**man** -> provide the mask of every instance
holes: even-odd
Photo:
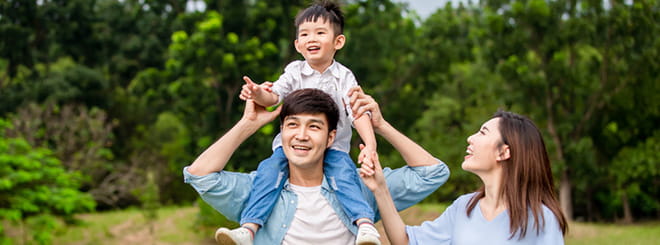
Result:
[[[195,188],[205,201],[231,220],[238,220],[253,184],[254,173],[248,174],[223,171],[225,165],[239,145],[260,128],[280,114],[283,151],[288,160],[289,176],[274,208],[268,220],[257,234],[243,234],[247,236],[253,236],[255,244],[354,244],[357,227],[344,212],[334,192],[336,187],[331,179],[325,179],[323,172],[323,162],[326,149],[334,142],[338,111],[336,105],[330,96],[317,89],[300,89],[285,97],[282,105],[271,113],[248,98],[243,116],[236,125],[198,157],[191,166],[184,168],[184,180]],[[447,180],[449,173],[447,166],[387,123],[380,121],[374,123],[374,130],[394,146],[401,154],[408,165],[395,170],[385,169],[384,172],[397,209],[402,210],[416,204],[430,194]],[[377,206],[373,194],[361,184],[364,197],[375,211]],[[379,111],[372,111],[372,120],[382,118]]]

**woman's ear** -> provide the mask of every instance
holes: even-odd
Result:
[[[510,148],[507,144],[503,144],[500,148],[497,159],[495,160],[500,161],[504,161],[510,159]]]

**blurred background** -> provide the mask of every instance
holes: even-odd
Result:
[[[197,244],[212,241],[212,230],[228,222],[198,199],[198,194],[182,180],[182,169],[240,118],[244,104],[238,97],[244,74],[256,81],[275,81],[290,61],[303,58],[294,50],[295,27],[292,23],[297,12],[311,3],[305,0],[0,0],[0,224],[0,244],[114,244],[137,224],[149,235],[157,234],[163,217],[181,217],[167,222],[186,223],[149,242],[153,244]],[[657,235],[660,217],[660,0],[524,0],[452,1],[357,0],[344,2],[346,44],[335,58],[353,71],[362,87],[379,102],[386,120],[445,162],[453,170],[449,181],[423,202],[434,207],[478,188],[479,178],[460,169],[468,137],[499,108],[529,116],[542,130],[553,166],[556,188],[566,215],[577,224],[645,224]],[[237,150],[226,169],[244,172],[255,170],[258,162],[271,154],[270,144],[279,126],[275,121],[260,130]],[[392,167],[403,166],[403,159],[383,139],[378,140],[382,164]],[[651,237],[655,242],[659,236],[635,232],[633,240]],[[360,137],[353,137],[355,155]],[[127,217],[138,217],[126,224]]]

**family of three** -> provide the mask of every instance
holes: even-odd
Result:
[[[184,181],[192,185],[205,201],[228,218],[240,222],[241,227],[233,230],[220,227],[214,237],[219,244],[380,244],[381,238],[373,224],[381,217],[388,239],[394,244],[562,244],[567,227],[554,193],[547,153],[539,131],[530,120],[512,113],[499,112],[468,139],[467,155],[461,167],[479,176],[484,186],[476,192],[459,197],[439,218],[416,227],[406,227],[397,213],[419,202],[442,185],[449,178],[449,169],[445,164],[394,128],[382,118],[378,104],[358,87],[355,77],[348,69],[334,60],[334,54],[344,46],[343,17],[337,5],[325,1],[305,9],[296,17],[297,35],[294,45],[306,60],[291,62],[276,82],[256,84],[246,77],[240,98],[246,101],[243,117],[223,136],[202,153],[192,164],[184,169]],[[279,116],[280,132],[273,142],[273,155],[261,162],[255,173],[236,173],[223,170],[235,150],[258,129]],[[382,169],[378,160],[374,132],[386,139],[402,156],[407,165],[397,169]],[[358,171],[349,154],[352,125],[363,140],[357,162],[362,164]],[[272,112],[264,109],[279,102],[283,104]]]

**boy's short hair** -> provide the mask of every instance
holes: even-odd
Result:
[[[322,18],[326,21],[329,21],[333,29],[335,36],[343,34],[344,22],[344,17],[339,5],[333,1],[325,0],[320,1],[316,1],[309,7],[298,13],[295,19],[295,23],[296,31],[297,32],[299,27],[303,22],[310,21],[317,21],[318,18]]]
[[[282,109],[279,116],[280,118],[280,123],[283,123],[287,116],[301,114],[325,114],[328,122],[328,132],[336,129],[338,124],[339,116],[338,108],[331,96],[321,90],[312,88],[307,88],[294,91],[288,95],[283,99]]]

